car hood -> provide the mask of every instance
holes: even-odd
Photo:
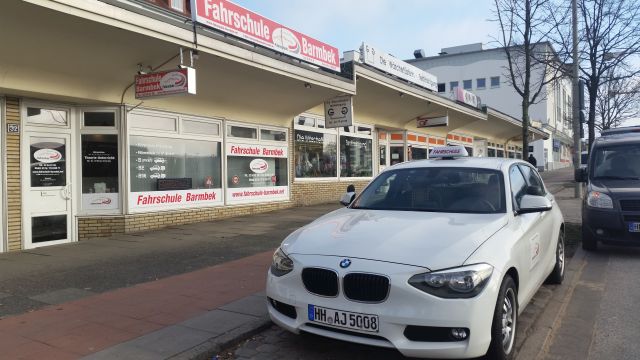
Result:
[[[624,197],[633,197],[640,196],[640,180],[626,180],[604,179],[597,179],[592,181],[590,188],[590,190],[597,191],[614,195],[615,198]]]
[[[291,234],[282,244],[283,250],[288,254],[321,255],[367,259],[425,267],[434,270],[462,265],[467,258],[487,239],[507,224],[507,214],[471,214],[350,209],[346,208],[330,213]]]

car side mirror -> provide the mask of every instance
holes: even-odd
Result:
[[[574,171],[574,180],[577,182],[587,182],[587,168],[579,168]]]
[[[548,211],[552,209],[552,205],[550,200],[545,196],[528,195],[524,195],[521,200],[519,210],[516,212],[519,214]]]
[[[351,183],[347,188],[345,193],[340,199],[340,203],[344,206],[349,206],[355,199],[356,195],[355,190],[355,186]]]

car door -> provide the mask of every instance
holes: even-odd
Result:
[[[518,237],[516,240],[514,257],[518,258],[520,278],[519,294],[521,299],[521,304],[526,304],[536,291],[540,283],[540,279],[546,271],[545,264],[542,260],[541,252],[542,248],[542,240],[544,231],[542,222],[540,220],[540,213],[531,213],[517,214],[523,197],[529,190],[529,186],[519,166],[515,164],[510,167],[509,176],[514,213],[514,223]]]
[[[540,254],[542,261],[545,265],[544,268],[549,269],[549,264],[555,262],[556,242],[557,238],[556,229],[553,216],[551,211],[539,212],[539,219],[541,230],[540,247]],[[527,164],[518,164],[519,167],[529,187],[527,192],[532,195],[545,196],[550,200],[553,206],[557,206],[554,197],[546,191],[542,180],[536,170]],[[546,272],[542,274],[542,278],[538,279],[540,283],[545,280]]]

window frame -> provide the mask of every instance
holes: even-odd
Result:
[[[467,80],[463,80],[463,89],[466,90],[472,90],[473,88],[473,83],[472,79],[465,79]],[[468,84],[468,88],[467,86]]]
[[[490,77],[490,87],[493,88],[499,88],[501,84],[500,77],[501,76],[494,76]],[[494,84],[494,80],[497,79],[497,84]]]
[[[482,77],[484,78],[477,78],[476,81],[476,89],[486,89],[486,78]],[[480,81],[481,79],[483,83],[481,87],[480,83]]]

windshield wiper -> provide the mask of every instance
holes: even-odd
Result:
[[[604,176],[598,176],[593,178],[596,179],[604,179],[623,180],[640,180],[640,177],[621,176],[607,175],[602,175]]]

